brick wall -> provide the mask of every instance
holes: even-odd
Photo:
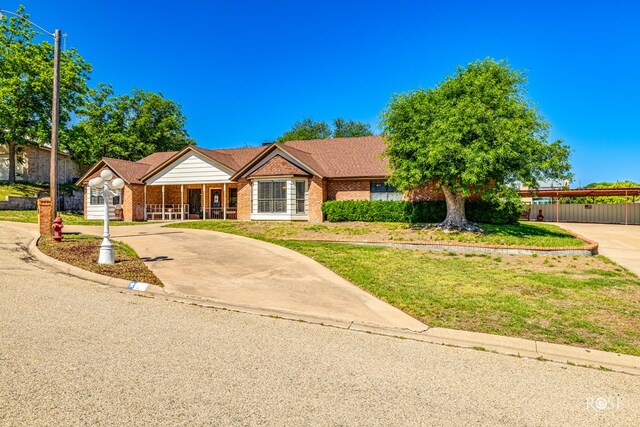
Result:
[[[144,185],[136,184],[130,184],[132,185],[127,185],[122,189],[123,195],[122,204],[124,221],[144,221]]]
[[[23,171],[23,180],[31,182],[49,182],[50,178],[50,151],[48,150],[36,147],[25,147],[22,156],[24,160]],[[63,183],[72,182],[73,179],[81,177],[81,172],[79,166],[66,155],[58,155],[58,182]]]
[[[251,219],[251,186],[249,181],[245,179],[239,179],[237,185],[238,190],[237,195],[238,200],[237,215],[237,219],[243,221],[247,221]]]
[[[314,223],[318,223],[323,222],[324,218],[322,211],[322,203],[327,200],[327,181],[316,176],[313,176],[309,182],[309,189],[308,193],[309,201],[309,212],[308,214],[309,222]]]
[[[327,182],[327,200],[370,200],[370,180],[331,180]]]

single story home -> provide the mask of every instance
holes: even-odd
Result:
[[[51,151],[48,145],[42,146],[26,146],[20,147],[20,152],[16,154],[16,180],[30,182],[49,182],[50,178],[50,161]],[[71,158],[69,154],[63,151],[58,151],[58,183],[68,183],[76,181],[81,175],[81,168]],[[9,180],[9,150],[6,144],[0,144],[0,181]]]
[[[87,186],[88,181],[107,168],[126,182],[120,196],[111,201],[111,205],[121,205],[123,219],[127,221],[203,219],[242,220],[286,220],[316,222],[323,222],[322,203],[328,200],[367,200],[442,199],[442,194],[428,189],[402,194],[385,182],[388,175],[387,161],[383,156],[385,145],[381,136],[313,140],[291,141],[247,148],[221,149],[206,149],[195,146],[190,146],[178,152],[158,152],[134,162],[109,158],[104,158],[93,166],[76,184],[85,188],[85,219],[99,219],[104,216],[103,198]]]

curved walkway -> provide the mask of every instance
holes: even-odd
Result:
[[[599,253],[607,257],[636,274],[640,276],[640,226],[634,225],[600,224],[584,223],[559,223],[560,227],[581,235],[589,239],[599,242]]]
[[[200,230],[165,228],[160,224],[111,227],[111,236],[130,245],[164,284],[167,293],[209,298],[218,302],[232,305],[275,310],[330,319],[418,331],[427,329],[426,325],[364,291],[311,259],[296,252],[273,244],[234,235]],[[81,232],[87,234],[102,235],[102,226],[65,226],[64,232]]]

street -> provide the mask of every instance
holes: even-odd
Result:
[[[381,336],[292,321],[207,308],[130,294],[62,274],[38,264],[24,250],[29,236],[0,226],[0,425],[450,425],[637,425],[640,418],[640,378],[630,375]]]

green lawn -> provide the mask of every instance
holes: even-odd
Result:
[[[206,229],[261,239],[295,250],[312,258],[364,289],[432,326],[490,333],[640,355],[640,279],[636,276],[604,257],[577,257],[470,254],[363,246],[325,242],[292,240],[286,237],[275,239],[240,223],[217,221],[195,221],[167,226]],[[555,232],[554,226],[539,227]]]
[[[49,183],[38,183],[22,182],[10,183],[7,181],[0,181],[0,201],[5,201],[7,196],[26,197],[36,197],[39,192],[49,193]],[[75,189],[77,190],[81,188],[76,187],[72,184],[61,184],[59,187],[59,191],[63,193],[68,193]]]
[[[38,223],[37,211],[33,210],[22,211],[0,210],[0,221],[24,222],[29,223]],[[79,214],[71,212],[60,212],[59,214],[63,220],[63,224],[72,225],[103,225],[103,220],[85,220],[82,214]],[[145,224],[147,223],[141,222],[110,221],[110,225],[116,226],[131,225],[138,225]]]
[[[48,191],[48,184],[37,184],[24,182],[10,183],[6,181],[0,181],[0,200],[5,201],[7,196],[28,197],[33,197],[37,196],[38,192]]]
[[[266,239],[308,240],[329,241],[368,241],[401,243],[440,242],[446,241],[506,245],[511,246],[515,245],[548,247],[585,246],[584,241],[552,224],[534,223],[523,222],[516,226],[482,225],[484,233],[456,232],[445,233],[432,226],[398,223],[379,223],[351,222],[312,224],[304,222],[282,222],[194,221],[183,225],[186,227],[208,229]]]

